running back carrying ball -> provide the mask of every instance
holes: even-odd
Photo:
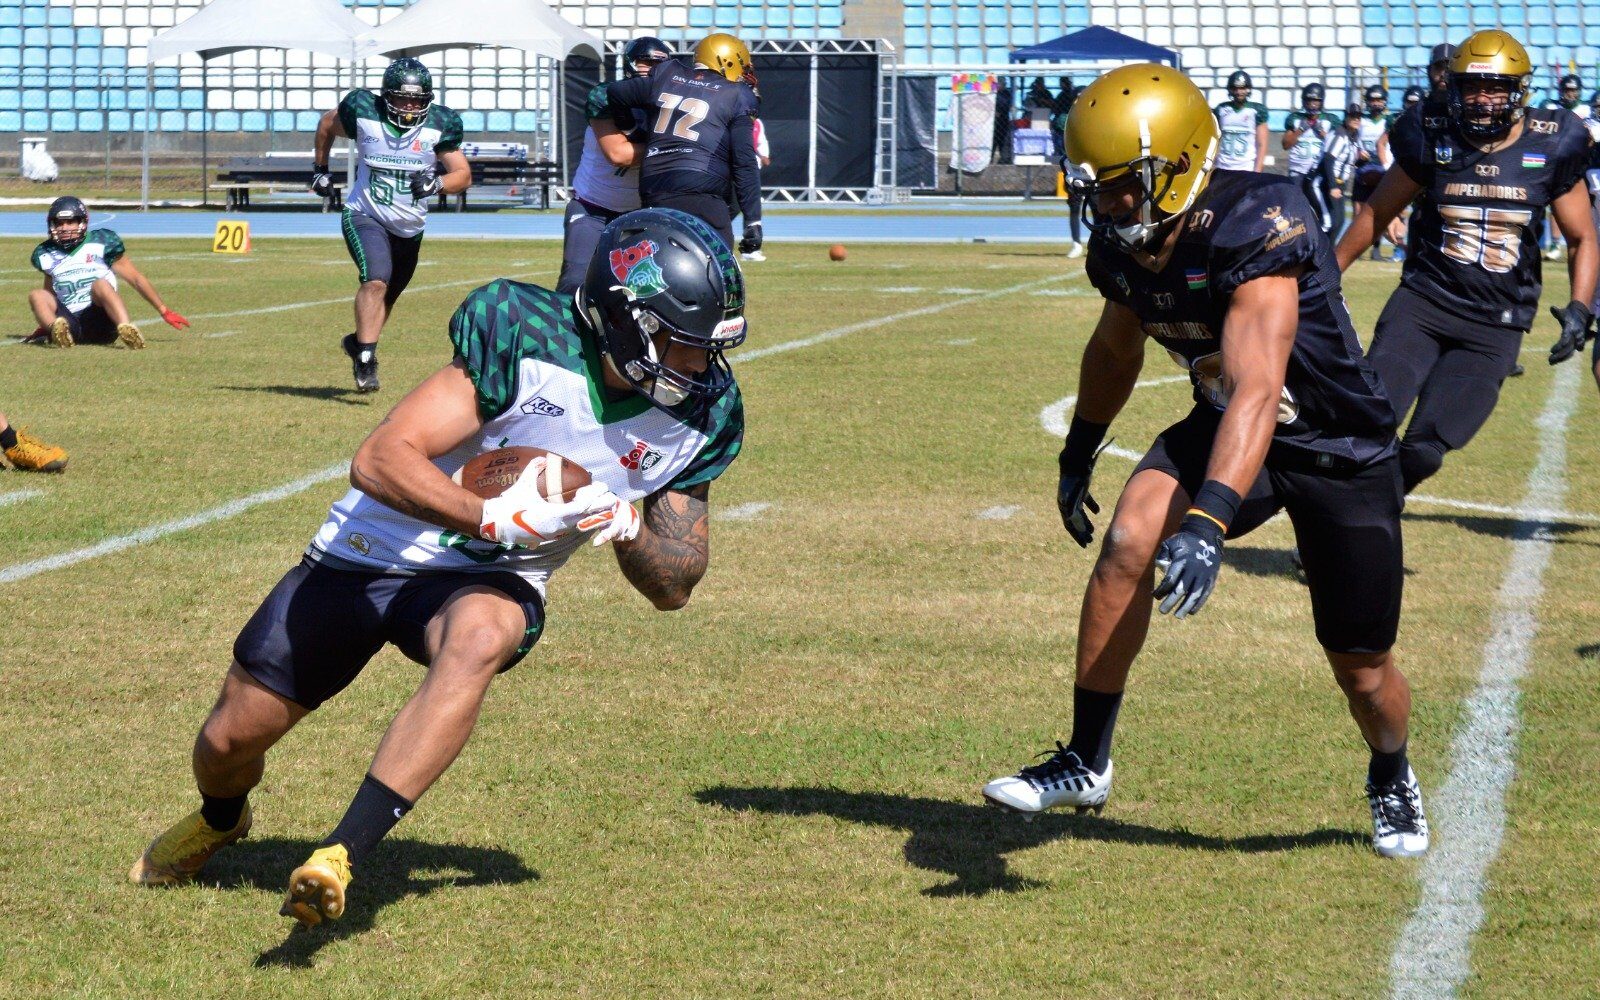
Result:
[[[511,446],[486,452],[471,459],[452,476],[453,480],[483,500],[498,497],[516,481],[536,458],[545,457],[546,461],[539,493],[547,500],[565,502],[573,499],[577,490],[592,483],[592,477],[587,470],[555,453],[532,446]]]

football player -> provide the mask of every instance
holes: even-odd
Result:
[[[1253,87],[1251,76],[1243,70],[1236,70],[1227,79],[1229,100],[1216,105],[1213,110],[1221,130],[1222,144],[1217,159],[1218,169],[1251,170],[1259,172],[1263,169],[1268,139],[1268,113],[1264,105],[1249,100]]]
[[[350,90],[336,108],[322,115],[314,142],[312,191],[325,198],[335,185],[329,169],[329,155],[334,137],[347,137],[356,162],[354,185],[342,212],[342,233],[361,282],[354,303],[356,330],[342,339],[342,347],[351,360],[357,392],[379,390],[377,351],[381,332],[416,268],[430,201],[437,196],[461,193],[471,185],[471,166],[460,149],[463,139],[461,119],[453,110],[434,101],[431,74],[419,60],[407,57],[394,60],[384,71],[380,96],[366,90]]]
[[[1080,258],[1087,249],[1083,241],[1083,198],[1076,184],[1070,182],[1075,176],[1076,172],[1065,158],[1064,139],[1066,121],[1077,98],[1078,90],[1069,78],[1061,77],[1061,91],[1057,95],[1054,111],[1049,120],[1054,152],[1062,173],[1062,187],[1068,202],[1070,231],[1072,242],[1066,256],[1070,259]]]
[[[611,543],[623,576],[661,611],[683,608],[708,566],[708,488],[740,451],[744,419],[740,395],[722,352],[744,340],[743,278],[726,245],[701,221],[674,211],[646,209],[620,216],[604,230],[584,283],[573,296],[501,278],[471,293],[449,322],[454,359],[407,395],[359,448],[351,464],[352,491],[336,503],[299,564],[281,580],[241,632],[217,702],[200,731],[192,759],[202,807],[156,837],[129,873],[136,884],[170,884],[190,880],[215,851],[244,837],[253,822],[247,796],[261,779],[267,751],[301,719],[344,689],[387,642],[427,668],[420,686],[392,722],[342,821],[291,877],[283,913],[309,925],[339,917],[371,851],[450,765],[470,735],[490,681],[527,655],[544,629],[546,581],[584,542]],[[451,480],[466,462],[509,441],[545,447],[590,471],[594,481],[567,503],[541,498],[542,458],[497,498],[484,500]]]
[[[1591,109],[1581,98],[1582,81],[1576,74],[1568,74],[1559,79],[1557,89],[1557,96],[1542,103],[1540,107],[1546,110],[1564,110],[1572,113],[1588,125]],[[1560,258],[1561,253],[1558,243],[1549,227],[1541,221],[1540,230],[1540,242],[1547,260],[1556,260]]]
[[[129,284],[175,329],[187,329],[190,324],[183,316],[167,307],[149,279],[134,266],[118,233],[106,228],[91,228],[88,207],[77,197],[65,196],[55,199],[47,211],[47,238],[32,251],[31,265],[44,275],[42,288],[29,292],[29,305],[39,329],[27,341],[69,349],[76,344],[109,344],[118,342],[130,349],[143,349],[146,340],[129,315],[118,289],[119,278]]]
[[[1081,359],[1077,408],[1060,459],[1059,507],[1068,531],[1081,547],[1092,539],[1090,477],[1099,445],[1139,379],[1148,337],[1190,373],[1195,407],[1158,436],[1124,488],[1085,593],[1079,627],[1071,741],[1015,775],[994,780],[982,790],[989,802],[1029,814],[1058,806],[1103,808],[1113,785],[1112,734],[1129,671],[1147,633],[1153,600],[1180,619],[1202,610],[1217,584],[1226,544],[1286,510],[1302,547],[1317,635],[1370,753],[1366,780],[1377,852],[1391,856],[1421,854],[1429,842],[1420,789],[1406,758],[1410,690],[1392,655],[1402,601],[1401,494],[1392,409],[1366,360],[1344,304],[1332,250],[1297,182],[1276,175],[1213,169],[1220,132],[1198,89],[1176,69],[1147,63],[1115,69],[1084,90],[1067,124],[1067,152],[1091,177],[1093,228],[1086,273],[1107,302]]]
[[[1375,84],[1366,89],[1364,95],[1365,111],[1358,126],[1355,177],[1352,186],[1352,198],[1356,206],[1355,213],[1358,218],[1365,210],[1366,203],[1375,189],[1391,159],[1388,130],[1394,118],[1387,111],[1387,89]],[[1382,260],[1380,246],[1384,235],[1398,248],[1404,240],[1397,216],[1393,228],[1376,230],[1370,249],[1371,260]]]
[[[29,434],[26,430],[13,427],[4,413],[0,413],[0,450],[13,468],[19,471],[48,472],[62,472],[68,461],[68,454],[60,447],[48,444]]]
[[[1489,416],[1535,317],[1541,291],[1541,268],[1534,226],[1549,211],[1573,248],[1568,265],[1572,302],[1554,311],[1561,332],[1548,360],[1558,364],[1580,350],[1588,336],[1600,253],[1583,178],[1590,138],[1581,121],[1564,110],[1526,110],[1531,65],[1522,44],[1501,30],[1474,33],[1460,45],[1451,65],[1451,117],[1441,128],[1430,128],[1422,116],[1405,116],[1397,126],[1391,146],[1396,158],[1371,198],[1370,213],[1359,215],[1336,249],[1340,267],[1348,268],[1375,232],[1415,199],[1410,250],[1399,284],[1379,318],[1370,355],[1399,417],[1416,405],[1400,449],[1407,492],[1438,471],[1449,451],[1464,447]]]
[[[565,213],[562,269],[556,289],[570,294],[580,286],[603,228],[621,214],[640,208],[638,165],[643,155],[644,112],[634,112],[635,128],[625,131],[617,129],[609,112],[606,83],[590,89],[585,110],[588,121],[580,162],[573,178],[573,195]],[[655,66],[673,57],[665,42],[649,35],[630,40],[623,53],[623,72],[625,80],[648,75]],[[612,158],[626,159],[626,165],[613,164]]]
[[[1324,111],[1325,89],[1322,84],[1313,82],[1304,86],[1301,93],[1302,109],[1288,115],[1281,145],[1288,153],[1288,175],[1299,182],[1309,201],[1317,210],[1319,227],[1325,232],[1331,231],[1332,221],[1322,165],[1328,143],[1340,125],[1338,117]]]
[[[733,247],[732,213],[725,196],[731,183],[744,222],[738,248],[745,255],[760,251],[762,243],[760,172],[752,126],[757,104],[753,64],[747,47],[731,35],[716,33],[704,38],[695,49],[692,68],[672,59],[660,64],[647,76],[613,83],[608,89],[612,117],[619,131],[630,128],[635,110],[646,114],[649,132],[640,179],[641,200],[646,207],[676,208],[704,220]]]

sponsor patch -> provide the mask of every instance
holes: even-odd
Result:
[[[646,298],[666,291],[666,285],[663,274],[654,257],[659,248],[653,240],[645,239],[630,247],[611,251],[609,258],[609,264],[614,276],[640,298]]]
[[[564,416],[565,408],[552,403],[540,396],[523,404],[520,409],[527,414],[554,417]]]
[[[1185,270],[1185,277],[1188,288],[1193,291],[1203,290],[1208,285],[1208,272],[1202,268],[1190,268]]]
[[[626,455],[619,458],[619,463],[625,468],[631,471],[648,471],[660,462],[664,456],[662,452],[653,448],[646,442],[641,440],[637,442],[631,451]]]

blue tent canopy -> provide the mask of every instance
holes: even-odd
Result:
[[[1096,25],[1052,40],[1014,50],[1009,55],[1010,62],[1044,61],[1058,63],[1111,61],[1134,62],[1158,62],[1179,67],[1179,58],[1176,52],[1150,44],[1113,30]]]

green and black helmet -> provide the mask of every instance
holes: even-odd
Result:
[[[425,119],[433,101],[432,73],[418,60],[411,57],[403,57],[392,62],[385,71],[382,83],[382,99],[385,117],[398,128],[409,129],[417,126]]]

